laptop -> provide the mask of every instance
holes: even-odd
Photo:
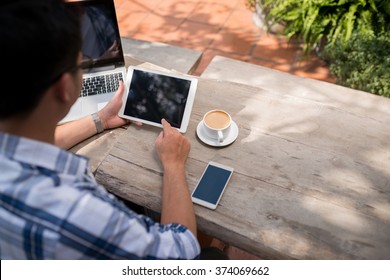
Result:
[[[80,96],[68,113],[59,123],[63,123],[84,117],[88,115],[96,112],[105,106],[115,93],[119,85],[119,81],[125,79],[126,73],[125,63],[116,14],[114,0],[91,0],[75,1],[73,0],[65,2],[69,7],[80,13],[83,42],[82,48],[83,56],[82,66],[83,70],[83,84]]]

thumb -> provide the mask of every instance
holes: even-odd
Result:
[[[156,139],[155,144],[156,142],[156,146],[157,145],[162,142],[164,135],[163,131],[162,130]]]

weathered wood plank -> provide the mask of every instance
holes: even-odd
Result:
[[[220,80],[234,82],[262,88],[279,95],[289,95],[292,97],[298,97],[318,102],[319,106],[327,105],[342,109],[352,113],[356,113],[368,118],[374,118],[389,122],[389,113],[390,99],[382,97],[330,83],[307,78],[298,77],[298,76],[265,67],[244,62],[220,56],[215,56],[202,74],[203,78]]]
[[[134,58],[137,60],[151,63],[170,70],[174,70],[183,73],[192,73],[196,68],[199,63],[203,53],[200,51],[184,48],[156,42],[151,42],[129,38],[122,37],[121,39],[123,47],[124,54]]]
[[[70,149],[70,151],[89,158],[89,165],[92,173],[95,173],[101,163],[108,154],[111,149],[114,145],[118,138],[125,130],[122,128],[117,128],[119,129],[108,130],[98,135],[95,135],[78,144]]]

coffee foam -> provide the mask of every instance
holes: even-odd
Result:
[[[204,121],[208,127],[212,128],[213,129],[223,129],[227,127],[231,121],[230,118],[225,112],[216,110],[209,113],[205,116]]]

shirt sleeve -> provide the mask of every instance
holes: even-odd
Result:
[[[178,224],[169,224],[165,225],[155,222],[147,216],[137,214],[128,208],[112,195],[108,193],[102,187],[94,190],[80,191],[61,226],[60,235],[57,251],[57,258],[64,259],[88,258],[97,259],[193,259],[198,258],[200,251],[200,246],[195,236],[185,226]]]

